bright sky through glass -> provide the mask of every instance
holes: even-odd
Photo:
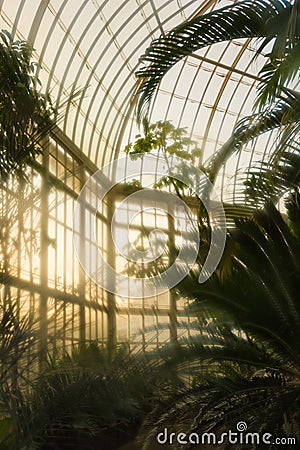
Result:
[[[63,130],[88,157],[100,167],[108,163],[117,156],[127,142],[133,139],[137,131],[131,102],[136,86],[135,71],[138,67],[139,58],[151,41],[165,31],[200,12],[204,13],[224,6],[231,2],[212,0],[81,0],[29,0],[19,1],[4,0],[1,4],[1,28],[9,30],[18,38],[29,40],[35,49],[35,56],[41,65],[39,73],[44,88],[50,92],[54,100],[60,105],[73,94],[78,93],[72,101],[68,100],[63,120],[60,125]],[[176,126],[187,127],[192,137],[204,151],[204,160],[210,157],[228,138],[236,121],[251,111],[255,95],[256,75],[262,64],[262,58],[258,58],[253,64],[254,42],[241,41],[220,44],[206,48],[176,65],[162,81],[160,91],[155,98],[150,121],[169,119]],[[251,162],[260,161],[271,145],[268,138],[259,138],[255,146],[250,145],[239,155],[231,157],[219,178],[217,185],[225,200],[236,200],[240,187],[240,173]]]

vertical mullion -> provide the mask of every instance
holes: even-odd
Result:
[[[79,324],[80,342],[84,342],[86,339],[86,330],[85,307],[84,305],[85,301],[85,288],[86,280],[85,273],[80,263],[79,265],[79,320]],[[82,199],[80,206],[81,211],[80,216],[79,232],[80,236],[80,249],[79,247],[80,255],[80,261],[85,261],[86,256],[85,247],[86,244],[85,239],[86,239],[85,224],[86,213],[85,212],[85,199]],[[81,164],[80,169],[80,188],[82,189],[85,183],[85,168],[84,164]]]
[[[40,268],[40,277],[41,289],[39,311],[39,317],[40,335],[39,339],[40,351],[40,363],[43,364],[47,355],[47,337],[48,333],[47,324],[47,307],[48,297],[47,293],[48,283],[48,226],[49,214],[48,215],[49,203],[49,138],[44,141],[43,149],[42,164],[43,164],[44,172],[42,175],[41,190],[41,220],[40,225],[41,229]]]

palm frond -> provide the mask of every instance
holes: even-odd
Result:
[[[158,39],[153,41],[140,60],[144,66],[136,72],[137,77],[142,78],[142,82],[139,91],[140,96],[137,111],[137,115],[139,123],[147,115],[150,103],[154,93],[165,74],[180,60],[198,50],[212,44],[233,39],[265,36],[265,25],[281,14],[286,10],[290,10],[291,4],[285,0],[279,0],[273,1],[271,7],[268,1],[261,0],[253,1],[244,0],[195,18],[180,25]]]
[[[178,286],[181,294],[195,300],[191,307],[198,320],[198,333],[192,324],[193,335],[179,338],[177,345],[160,349],[160,374],[176,371],[179,382],[169,390],[148,416],[142,427],[139,441],[145,450],[152,448],[158,434],[165,429],[170,433],[202,434],[208,432],[222,433],[235,428],[237,422],[242,419],[247,422],[249,431],[261,432],[267,429],[286,437],[292,432],[296,437],[300,437],[298,406],[300,392],[299,385],[299,367],[300,359],[299,348],[300,306],[298,292],[300,273],[300,250],[299,243],[272,203],[263,210],[254,212],[252,217],[236,220],[236,229],[231,230],[229,242],[236,244],[232,253],[232,271],[228,279],[222,280],[216,275],[202,285],[197,284],[197,277],[189,277]],[[172,448],[190,448],[174,442]]]
[[[164,393],[159,402],[143,423],[138,440],[144,450],[153,448],[157,435],[167,428],[169,434],[183,432],[187,435],[196,432],[199,436],[208,431],[220,433],[234,427],[241,418],[248,423],[250,430],[259,432],[267,428],[274,431],[277,426],[284,434],[284,424],[283,415],[293,415],[296,411],[299,394],[298,379],[298,372],[288,365],[283,357],[264,343],[255,341],[241,330],[226,323],[219,317],[212,321],[198,323],[198,335],[180,340],[177,346],[163,348],[159,353],[162,361],[159,373],[165,374],[176,371],[179,382]],[[190,448],[178,444],[175,439],[172,448]],[[292,420],[297,424],[297,416]]]
[[[297,191],[300,183],[300,150],[299,143],[295,142],[294,145],[290,146],[290,151],[285,151],[281,156],[279,161],[272,161],[263,163],[257,168],[250,168],[247,174],[247,179],[244,183],[246,187],[245,192],[247,200],[247,203],[255,205],[256,207],[265,205],[266,203],[271,201],[276,203],[286,192]]]
[[[284,89],[284,87],[294,80],[299,70],[300,62],[300,49],[299,40],[297,39],[294,46],[292,48],[288,48],[284,56],[282,58],[270,55],[270,61],[265,64],[259,73],[260,81],[257,88],[257,97],[254,106],[257,106],[261,109],[268,103],[272,102],[275,98],[279,96]]]
[[[247,170],[245,184],[246,188],[245,192],[247,201],[250,205],[263,206],[267,201],[271,201],[275,203],[286,193],[292,190],[297,190],[299,185],[300,156],[300,147],[298,135],[300,130],[300,112],[299,93],[285,89],[287,95],[286,102],[286,111],[283,113],[279,127],[277,140],[274,142],[272,150],[266,161],[262,162],[257,166],[251,167]]]
[[[191,278],[181,285],[182,294],[189,294],[190,298],[195,297],[200,308],[203,301],[213,306],[218,312],[227,311],[229,315],[236,318],[243,329],[250,331],[264,340],[269,340],[275,348],[283,352],[289,351],[298,360],[299,335],[293,331],[300,327],[300,306],[297,293],[300,263],[300,248],[295,238],[285,222],[273,206],[269,204],[264,211],[257,211],[254,215],[254,220],[242,219],[237,222],[237,229],[232,231],[232,240],[237,244],[233,258],[231,271],[232,276],[224,282],[215,275],[204,286],[198,285]]]
[[[240,151],[245,144],[259,136],[269,131],[275,130],[279,130],[279,137],[276,146],[277,155],[284,150],[295,137],[299,128],[300,112],[300,96],[298,92],[285,89],[285,96],[281,96],[275,104],[270,105],[262,111],[246,117],[238,122],[229,140],[216,152],[208,163],[208,169],[210,173],[210,178],[213,183],[221,167],[234,152]]]

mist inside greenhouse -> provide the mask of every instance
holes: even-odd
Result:
[[[0,9],[0,450],[181,450],[196,449],[271,450],[300,449],[300,0],[1,0]]]

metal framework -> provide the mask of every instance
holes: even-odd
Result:
[[[56,129],[45,145],[41,162],[43,170],[40,174],[32,171],[32,179],[27,188],[35,191],[35,196],[25,195],[27,203],[21,209],[18,198],[18,184],[11,186],[10,200],[6,191],[1,191],[2,198],[1,219],[3,226],[6,219],[14,222],[16,227],[0,240],[1,246],[11,243],[7,251],[8,255],[6,267],[4,258],[1,262],[0,281],[2,296],[5,289],[10,288],[12,297],[17,298],[20,304],[28,305],[38,316],[41,329],[42,345],[46,348],[46,339],[50,340],[53,330],[59,336],[55,345],[61,340],[64,346],[87,340],[95,340],[113,345],[117,341],[134,341],[142,344],[146,342],[145,334],[149,327],[153,327],[151,337],[152,345],[160,345],[167,341],[176,339],[178,321],[188,320],[184,302],[175,302],[172,292],[143,299],[124,299],[106,291],[90,280],[78,262],[73,245],[73,209],[80,190],[96,168],[60,130]],[[96,223],[98,242],[88,242],[83,227],[90,226],[92,214],[88,209],[84,211],[79,235],[82,240],[82,251],[88,248],[89,257],[93,257],[98,245],[110,265],[120,271],[124,265],[121,255],[115,254],[109,232],[110,220],[115,208],[124,198],[124,190],[118,189],[103,205],[102,210],[97,213]],[[164,213],[153,215],[152,225],[149,221],[149,213],[145,212],[134,227],[136,236],[148,227],[156,226],[164,229],[171,239],[176,237],[177,230]],[[116,232],[121,233],[126,224],[119,223]],[[161,323],[166,325],[165,330],[158,330]],[[16,218],[10,213],[13,204]],[[90,191],[90,195],[96,197],[96,192]],[[123,212],[128,213],[129,204]]]
[[[1,26],[9,30],[17,37],[28,40],[34,48],[40,76],[46,91],[50,92],[57,105],[67,102],[66,112],[60,126],[65,133],[96,166],[101,167],[117,157],[126,143],[133,138],[137,130],[135,125],[133,95],[138,86],[134,75],[139,63],[139,57],[152,40],[177,24],[194,16],[224,6],[228,1],[206,0],[179,1],[175,0],[85,0],[81,2],[74,0],[25,0],[18,2],[4,0],[0,2]],[[178,64],[164,80],[154,102],[151,117],[152,121],[167,119],[172,121],[174,125],[187,127],[193,137],[204,150],[204,160],[211,156],[227,139],[237,120],[251,111],[254,97],[258,70],[262,63],[260,57],[253,63],[254,49],[251,40],[240,42],[231,42],[209,47]],[[239,201],[240,174],[248,162],[260,160],[268,153],[272,141],[259,140],[256,144],[247,148],[237,156],[230,158],[219,177],[218,185],[225,201]],[[75,91],[78,96],[70,100]]]
[[[63,120],[45,148],[42,164],[45,170],[44,176],[32,174],[40,191],[40,199],[26,211],[26,217],[19,217],[15,232],[20,243],[11,262],[10,275],[0,281],[11,287],[13,294],[26,299],[26,303],[39,308],[42,329],[48,324],[50,311],[56,311],[56,321],[62,319],[62,339],[64,343],[88,339],[99,339],[113,344],[117,340],[131,339],[136,331],[142,330],[141,341],[146,340],[145,333],[147,326],[163,322],[168,324],[167,335],[157,333],[156,344],[168,338],[176,339],[178,317],[185,317],[184,305],[173,301],[172,292],[150,300],[144,299],[140,304],[124,301],[104,291],[87,279],[75,258],[72,246],[72,213],[76,199],[87,178],[99,168],[118,157],[125,145],[133,139],[137,131],[134,114],[133,95],[139,87],[134,74],[139,64],[139,57],[152,40],[179,23],[223,5],[229,1],[207,0],[26,0],[18,1],[0,0],[1,27],[11,32],[14,38],[27,39],[33,47],[39,76],[46,91],[50,93],[58,107],[66,101],[66,109]],[[252,40],[231,42],[209,47],[179,63],[164,79],[152,105],[151,121],[171,120],[176,127],[187,127],[191,136],[203,150],[204,160],[211,156],[228,138],[237,120],[251,111],[258,79],[256,74],[263,61],[259,58],[253,63],[254,52]],[[239,195],[241,170],[250,162],[261,160],[268,154],[272,141],[271,134],[266,140],[258,139],[256,143],[229,159],[216,182],[224,201],[231,202],[243,201]],[[97,224],[100,244],[107,255],[111,255],[106,229],[112,209],[107,205],[98,215]],[[37,243],[31,238],[27,247],[22,231],[25,220],[27,230],[37,230]],[[171,224],[165,222],[166,231],[173,236]],[[112,264],[120,264],[117,256]]]

